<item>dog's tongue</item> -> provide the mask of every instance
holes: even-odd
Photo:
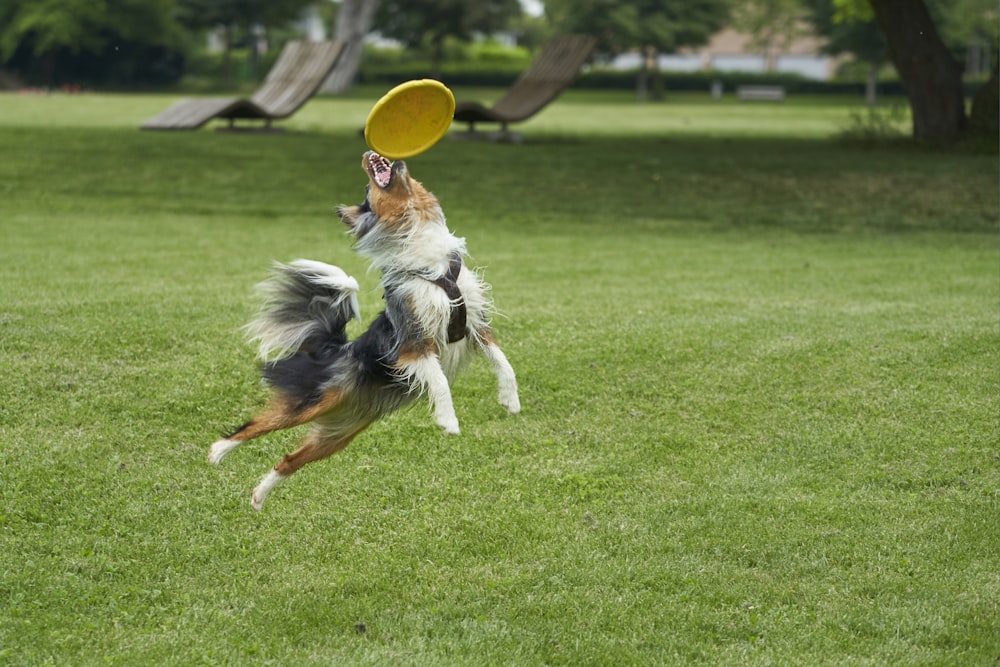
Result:
[[[378,185],[382,187],[387,187],[391,180],[391,172],[392,162],[386,158],[372,151],[369,155],[369,165]]]

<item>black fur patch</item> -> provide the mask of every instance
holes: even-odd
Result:
[[[362,334],[351,343],[351,356],[358,363],[366,377],[384,383],[392,382],[395,378],[392,371],[392,366],[399,356],[400,336],[393,326],[387,314],[383,311]]]
[[[230,433],[222,437],[230,439],[234,436],[248,427],[254,422],[248,421],[243,424]]]
[[[265,381],[293,402],[296,410],[300,410],[316,404],[322,398],[325,386],[332,376],[331,362],[339,355],[341,346],[330,346],[317,352],[301,353],[263,365],[261,372]]]
[[[466,337],[467,309],[462,294],[457,284],[457,279],[462,267],[462,256],[457,252],[452,255],[448,273],[444,276],[432,281],[444,290],[451,301],[452,305],[448,328],[448,343],[455,343]]]

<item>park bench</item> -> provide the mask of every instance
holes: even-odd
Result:
[[[264,120],[264,129],[270,129],[272,121],[290,116],[314,95],[335,65],[342,51],[342,42],[307,42],[293,41],[285,46],[261,87],[248,99],[231,97],[221,98],[191,98],[182,100],[141,124],[141,128],[147,130],[194,130],[214,118],[227,119],[232,130],[235,119]]]
[[[737,97],[740,101],[783,101],[785,98],[785,88],[780,86],[746,85],[737,87],[736,93]]]
[[[561,35],[549,39],[543,46],[539,54],[499,100],[491,107],[472,101],[461,101],[456,104],[453,120],[468,123],[468,131],[451,133],[453,139],[484,139],[519,142],[520,134],[507,131],[508,123],[524,121],[537,113],[562,93],[578,76],[582,67],[590,56],[597,42],[596,38],[588,35]],[[474,125],[480,122],[500,123],[500,132],[477,132]]]

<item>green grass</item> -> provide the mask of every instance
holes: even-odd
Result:
[[[251,415],[266,397],[238,328],[255,310],[251,289],[273,261],[309,257],[341,265],[362,281],[362,311],[369,320],[381,305],[375,277],[350,249],[331,208],[362,198],[360,125],[375,95],[315,100],[294,117],[285,136],[141,133],[135,127],[170,101],[159,96],[1,96],[0,111],[0,664],[507,665],[991,665],[998,655],[998,296],[996,157],[894,147],[878,151],[830,140],[849,111],[848,104],[712,105],[689,99],[637,107],[628,98],[571,96],[525,126],[523,146],[444,142],[408,164],[437,195],[494,287],[500,341],[520,377],[523,415],[505,416],[485,364],[476,364],[454,389],[462,436],[443,437],[420,405],[378,424],[338,456],[305,469],[274,492],[260,515],[249,510],[249,490],[295,442],[297,433],[276,434],[236,451],[217,469],[204,460],[210,442]]]

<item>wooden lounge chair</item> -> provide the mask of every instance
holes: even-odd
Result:
[[[342,42],[288,42],[260,88],[248,99],[231,97],[221,98],[191,98],[181,100],[157,115],[143,122],[140,128],[150,130],[192,130],[200,127],[213,118],[229,119],[229,129],[235,129],[235,119],[256,119],[265,121],[264,130],[270,129],[272,121],[289,117],[314,95],[335,65],[342,51]]]
[[[457,103],[453,120],[468,123],[468,131],[452,133],[455,139],[487,139],[519,142],[522,135],[508,131],[507,124],[523,121],[534,115],[552,101],[576,79],[583,65],[591,55],[597,40],[589,35],[564,35],[551,38],[544,45],[530,66],[492,107],[487,107],[477,102],[467,101]],[[501,123],[500,132],[481,133],[475,130],[476,122]]]

